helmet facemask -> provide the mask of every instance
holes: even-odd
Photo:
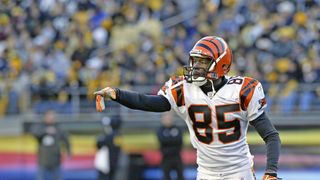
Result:
[[[196,55],[190,55],[189,62],[189,66],[184,66],[184,70],[183,73],[187,82],[189,83],[193,83],[196,85],[200,86],[206,83],[208,79],[218,79],[218,76],[216,72],[214,71],[209,71],[210,69],[214,69],[215,64],[215,60],[212,58],[206,56]],[[203,65],[198,65],[201,64]]]
[[[220,78],[229,72],[232,61],[232,52],[225,41],[221,38],[214,36],[206,36],[198,41],[195,45],[190,52],[189,65],[184,67],[184,74],[185,78],[188,83],[192,83],[200,86],[204,84],[209,80],[213,81]],[[202,61],[202,63],[199,62]]]

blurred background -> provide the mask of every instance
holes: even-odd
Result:
[[[254,77],[262,83],[267,97],[269,116],[280,133],[282,144],[282,152],[279,165],[279,176],[291,180],[298,179],[311,180],[320,179],[320,31],[320,0],[314,0],[179,0],[0,0],[0,180],[31,180],[36,178],[37,170],[37,153],[38,143],[32,132],[38,132],[33,127],[43,121],[43,113],[49,109],[56,111],[56,119],[62,130],[68,134],[71,152],[70,157],[63,153],[61,166],[63,179],[73,179],[94,180],[97,175],[94,162],[99,134],[105,133],[106,127],[115,128],[103,120],[110,118],[122,123],[116,126],[117,132],[114,143],[120,147],[117,179],[161,179],[162,173],[159,167],[161,156],[155,130],[160,126],[160,114],[131,110],[108,101],[105,113],[96,113],[93,91],[107,86],[124,88],[155,95],[169,76],[182,74],[181,66],[187,64],[189,51],[197,40],[206,35],[215,35],[224,37],[234,51],[234,61],[229,75],[240,75]],[[190,144],[186,126],[180,118],[174,117],[178,126],[184,130],[184,146],[181,154],[185,168],[184,172],[186,179],[195,179],[196,175],[195,153]],[[265,166],[265,150],[264,143],[254,130],[249,129],[248,138],[252,153],[255,157],[255,169],[260,179]]]

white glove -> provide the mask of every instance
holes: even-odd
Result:
[[[99,95],[104,96],[102,97],[113,99],[113,100],[116,99],[116,93],[115,89],[114,89],[110,87],[107,87],[103,89],[98,91],[94,92],[94,95],[97,95],[95,96]]]
[[[94,92],[94,94],[96,97],[96,110],[100,112],[102,112],[105,108],[104,97],[112,99],[116,99],[116,92],[113,88],[107,87],[103,89],[98,91]]]

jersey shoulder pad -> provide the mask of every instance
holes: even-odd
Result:
[[[173,86],[181,82],[185,79],[184,76],[171,76],[170,78],[172,82],[172,85],[170,86]]]
[[[241,109],[245,111],[247,108],[251,100],[254,93],[256,87],[259,83],[259,81],[253,78],[249,77],[244,77],[243,79],[242,86],[240,90],[240,99]]]
[[[178,107],[183,106],[185,105],[184,96],[184,90],[183,83],[180,83],[184,80],[184,76],[173,76],[171,77],[172,83],[171,88],[170,88],[172,96],[173,96],[174,100]]]
[[[230,85],[232,84],[237,85],[237,86],[242,84],[244,80],[244,77],[238,76],[234,76],[226,78],[228,79],[227,84]]]
[[[161,87],[161,89],[166,95],[166,91],[171,89],[178,84],[178,83],[183,81],[184,79],[184,77],[182,76],[171,76],[167,82]]]

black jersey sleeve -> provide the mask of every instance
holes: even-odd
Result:
[[[266,172],[272,173],[276,173],[278,168],[278,162],[280,154],[281,144],[279,134],[275,128],[272,124],[269,119],[265,113],[264,113],[259,116],[259,117],[249,123],[256,129],[256,130],[263,139],[265,141],[267,149],[267,159]]]
[[[150,95],[139,93],[134,91],[130,91],[118,89],[114,89],[116,90],[116,97],[115,101],[129,108],[134,109],[146,111],[155,112],[163,112],[168,111],[172,108],[169,102],[164,96],[160,95]]]

